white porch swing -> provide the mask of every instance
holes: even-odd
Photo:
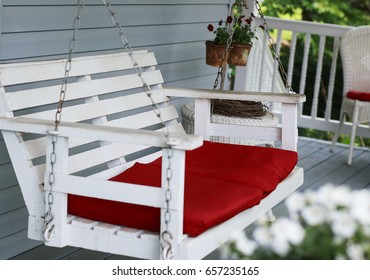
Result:
[[[72,56],[83,3],[79,0],[68,59],[0,65],[0,125],[29,214],[28,238],[43,241],[48,246],[72,246],[147,259],[201,259],[225,242],[233,232],[242,230],[298,188],[303,182],[303,170],[297,166],[297,106],[305,100],[305,95],[284,93],[231,92],[219,90],[206,90],[162,88],[163,80],[160,71],[154,69],[157,63],[153,53],[145,51],[132,51],[124,35],[109,0],[104,1],[125,48],[125,52],[121,53],[75,58],[72,65]],[[250,127],[210,123],[210,99],[244,100],[282,103],[282,124],[277,127]],[[195,136],[185,134],[177,119],[177,112],[169,97],[189,96],[195,99]],[[211,135],[282,140],[282,149],[214,143],[207,141]],[[59,95],[57,113],[53,108]]]

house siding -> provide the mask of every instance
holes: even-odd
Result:
[[[213,35],[205,30],[208,23],[215,23],[226,16],[229,8],[229,0],[117,0],[113,3],[130,44],[135,49],[147,49],[156,53],[157,60],[167,86],[211,88],[217,69],[207,66],[204,61],[204,41]],[[76,13],[75,0],[0,0],[0,63],[59,58],[65,57],[72,31],[71,27]],[[0,134],[0,259],[21,258],[53,259],[70,258],[107,258],[106,254],[99,254],[73,248],[58,249],[41,246],[41,242],[36,242],[27,238],[27,211],[1,133]],[[121,49],[120,41],[111,23],[108,13],[99,0],[86,0],[81,16],[81,23],[76,50],[76,56],[100,53],[117,52]],[[179,107],[186,99],[174,100]]]

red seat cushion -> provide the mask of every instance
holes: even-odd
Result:
[[[349,99],[363,101],[370,101],[370,92],[365,92],[353,91],[349,91],[347,94],[347,96]]]
[[[186,157],[184,212],[184,233],[192,236],[196,236],[213,226],[227,220],[242,211],[258,204],[260,200],[276,188],[277,184],[286,178],[297,163],[297,153],[279,149],[205,142],[202,147],[193,151],[187,152]],[[82,217],[125,226],[153,231],[159,231],[160,223],[160,209],[152,207],[142,206],[93,198],[69,195],[68,204],[68,213]],[[161,182],[161,159],[158,159],[148,164],[137,163],[131,168],[111,179],[115,181],[147,185],[160,188]]]

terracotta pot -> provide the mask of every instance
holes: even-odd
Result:
[[[211,41],[206,41],[206,64],[212,66],[218,67],[226,65],[227,61],[228,58],[232,49],[232,47],[230,47],[226,54],[226,46],[222,45],[215,44]]]
[[[229,65],[246,66],[247,60],[250,52],[251,46],[252,45],[246,44],[232,44],[232,49],[230,54],[228,58],[228,63]]]

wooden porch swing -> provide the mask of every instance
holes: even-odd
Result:
[[[83,5],[79,2],[68,59],[0,65],[0,126],[29,214],[28,237],[56,247],[72,246],[147,259],[201,259],[225,242],[234,232],[242,230],[285,198],[303,183],[303,169],[297,166],[297,105],[306,99],[302,94],[239,92],[167,88],[162,87],[163,80],[153,53],[145,51],[132,51],[124,35],[109,1],[103,0],[124,45],[126,52],[75,58],[71,67],[73,51]],[[280,127],[251,127],[210,123],[210,99],[274,102],[282,103],[282,122]],[[170,97],[184,97],[195,98],[195,135],[186,135],[178,119],[176,108],[170,104]],[[282,140],[282,149],[214,143],[208,141],[211,135]],[[53,109],[57,101],[58,110]]]

